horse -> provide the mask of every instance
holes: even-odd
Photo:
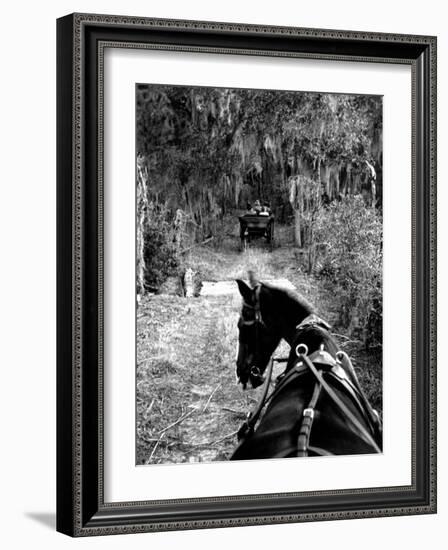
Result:
[[[259,405],[238,431],[239,443],[229,460],[335,455],[370,454],[382,452],[382,430],[379,416],[370,405],[360,385],[350,359],[340,348],[331,333],[329,325],[317,315],[313,307],[303,298],[289,291],[262,282],[250,286],[241,280],[236,280],[243,301],[243,305],[238,323],[239,335],[236,375],[245,390],[249,382],[255,388],[264,383],[264,387]],[[286,340],[291,348],[284,372],[278,377],[272,393],[268,396],[274,360],[273,353],[282,339]]]

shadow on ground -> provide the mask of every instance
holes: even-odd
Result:
[[[26,512],[25,515],[27,518],[31,519],[52,530],[56,530],[56,514],[53,512]]]

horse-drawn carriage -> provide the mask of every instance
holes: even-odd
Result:
[[[264,238],[271,248],[272,249],[274,241],[274,217],[272,214],[256,213],[247,213],[239,217],[240,229],[240,236],[242,249],[246,250],[249,242],[255,238]]]

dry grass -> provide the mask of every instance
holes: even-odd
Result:
[[[239,306],[237,301],[231,297],[184,299],[173,296],[155,296],[144,301],[139,309],[138,340],[147,344],[138,346],[137,388],[137,464],[151,463],[197,461],[227,459],[236,442],[234,437],[215,443],[224,435],[235,431],[251,404],[252,396],[237,388],[235,381],[234,366],[236,334],[236,324]]]

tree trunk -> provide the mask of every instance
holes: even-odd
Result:
[[[185,217],[183,212],[180,208],[176,212],[174,223],[174,238],[175,254],[178,259],[180,256],[180,252],[182,248],[182,240],[184,235],[185,229]]]
[[[309,245],[308,256],[308,273],[311,274],[313,270],[315,262],[316,256],[316,245],[314,241],[313,228],[313,222],[314,220],[312,219],[309,229],[308,241]]]
[[[145,271],[146,269],[144,257],[145,251],[145,229],[148,219],[148,171],[145,158],[140,156],[137,159],[137,222],[136,235],[137,239],[136,248],[136,277],[137,295],[140,296],[145,293]]]
[[[294,209],[294,238],[296,246],[300,247],[301,248],[302,247],[301,228],[301,212],[299,208],[295,208],[297,209]]]

